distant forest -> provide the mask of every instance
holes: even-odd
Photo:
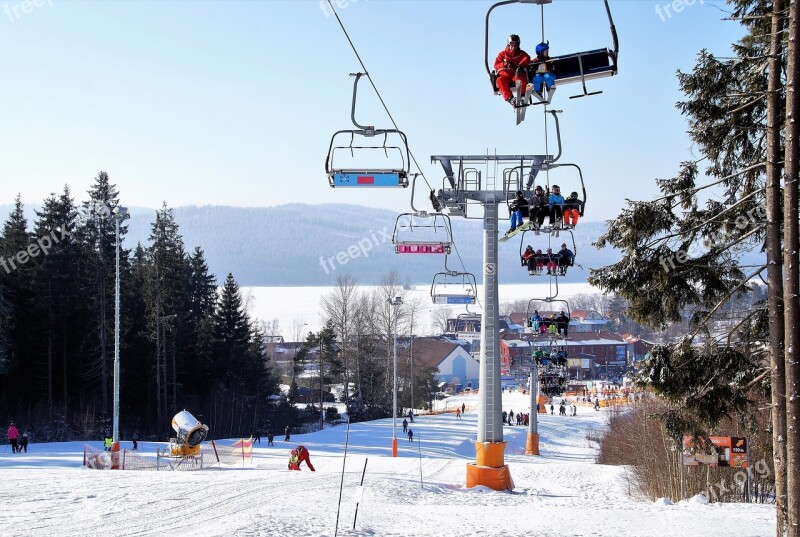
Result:
[[[171,209],[172,217],[179,226],[188,252],[201,245],[210,272],[216,274],[235,273],[241,286],[334,286],[339,274],[348,273],[364,285],[377,285],[388,272],[397,271],[412,284],[429,284],[435,273],[445,270],[443,256],[396,255],[391,240],[398,214],[388,210],[341,204],[308,205],[291,204],[273,207],[253,208],[222,206],[190,206]],[[606,229],[606,223],[584,221],[571,233],[562,230],[559,236],[525,234],[524,241],[537,249],[559,251],[562,242],[577,253],[575,264],[563,280],[569,282],[586,282],[588,270],[615,262],[619,257],[614,250],[598,250],[591,245]],[[482,248],[482,221],[452,218],[454,248],[447,265],[452,269],[474,273],[481,284]],[[533,283],[546,282],[542,277],[531,277],[518,261],[522,236],[518,236],[500,246],[500,273],[503,283]],[[157,209],[130,207],[131,218],[126,223],[125,245],[148,242]],[[0,214],[10,213],[15,208],[0,205]]]
[[[19,197],[5,222],[0,237],[0,419],[13,421],[32,434],[33,441],[101,438],[111,432],[112,421],[117,207],[121,197],[105,173],[100,172],[84,203],[77,204],[68,188],[47,198],[39,209],[28,215]],[[187,252],[172,210],[165,206],[151,214],[150,232],[144,244],[126,240],[120,258],[120,291],[125,321],[121,324],[120,429],[122,438],[130,438],[134,431],[163,440],[173,435],[169,424],[174,413],[186,407],[202,421],[219,424],[212,436],[248,435],[277,408],[267,404],[269,396],[278,392],[278,383],[265,353],[261,329],[247,317],[234,276],[229,272],[220,290],[199,246]],[[123,240],[128,233],[128,222],[121,219],[120,234]]]
[[[317,334],[295,330],[305,341],[290,369],[288,398],[279,396],[279,373],[266,350],[263,327],[248,317],[231,267],[251,267],[249,284],[283,282],[309,284],[299,266],[324,275],[318,262],[319,252],[342,248],[357,262],[347,245],[358,242],[369,225],[369,241],[390,253],[391,231],[377,226],[388,211],[376,211],[356,227],[345,215],[356,208],[340,206],[330,210],[298,205],[259,210],[218,207],[134,211],[131,219],[121,217],[122,197],[105,172],[100,172],[84,201],[77,202],[68,187],[27,209],[18,196],[0,230],[0,421],[14,421],[36,441],[102,438],[112,431],[115,340],[116,226],[120,234],[120,438],[129,439],[137,430],[142,438],[164,440],[174,435],[169,422],[175,413],[185,408],[211,427],[211,437],[227,438],[319,422],[320,408],[297,409],[302,389],[319,393],[320,367],[315,378],[303,373],[320,361],[325,384],[352,386],[342,397],[353,421],[391,416],[386,362],[391,352],[392,312],[384,297],[402,294],[398,273],[382,265],[379,280],[387,292],[363,297],[355,290],[354,278],[328,268],[337,293],[324,299],[328,325]],[[419,385],[415,404],[422,404],[434,388],[433,371],[421,366],[404,375],[404,383]],[[219,282],[200,243],[217,241],[217,265],[227,277]],[[195,241],[189,245],[178,222],[178,212],[193,231]],[[338,211],[340,227],[325,229],[324,221]],[[299,234],[292,225],[307,220],[311,222]],[[402,333],[407,320],[406,305],[400,311]],[[327,214],[324,220],[307,218],[314,211]],[[325,414],[330,421],[338,418],[333,408]],[[371,259],[357,266],[374,266]],[[297,260],[298,250],[309,258]]]

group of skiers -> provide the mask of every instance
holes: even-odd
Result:
[[[19,453],[23,452],[27,453],[29,439],[27,431],[20,434],[13,420],[7,430],[7,439],[12,448],[12,453]]]
[[[568,336],[568,328],[570,320],[568,315],[563,310],[557,317],[554,312],[549,318],[544,318],[536,309],[529,319],[533,333],[546,334],[544,333],[564,335],[564,337]],[[540,348],[538,356],[544,357],[544,352]]]
[[[522,265],[526,267],[530,275],[541,275],[546,266],[547,271],[547,275],[565,276],[568,268],[574,264],[574,253],[567,247],[566,243],[562,243],[561,248],[557,253],[552,252],[552,248],[548,248],[544,254],[541,249],[534,250],[532,246],[528,244],[521,258]]]
[[[529,413],[521,413],[514,414],[513,409],[508,412],[504,411],[502,413],[503,423],[512,426],[514,425],[514,421],[516,420],[516,425],[521,425],[528,426],[530,417]]]
[[[539,185],[535,187],[533,195],[529,200],[522,191],[517,191],[516,195],[509,208],[510,212],[510,229],[508,233],[515,231],[517,227],[523,225],[525,217],[529,219],[531,229],[541,229],[544,224],[545,217],[549,217],[550,226],[555,229],[564,228],[564,229],[573,228],[577,225],[584,202],[578,198],[578,192],[572,192],[566,200],[561,194],[559,185],[552,185],[552,192],[544,190],[543,186]]]

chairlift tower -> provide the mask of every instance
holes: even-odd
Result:
[[[475,463],[467,465],[466,487],[482,485],[498,490],[511,490],[514,486],[508,467],[504,462],[505,443],[503,439],[501,369],[499,342],[498,255],[500,206],[510,204],[518,190],[530,190],[539,171],[545,163],[554,161],[551,155],[463,155],[459,156],[431,156],[432,162],[440,164],[445,172],[443,187],[435,197],[442,208],[448,208],[450,216],[483,219],[483,273],[484,281],[481,332],[479,387],[479,411]]]

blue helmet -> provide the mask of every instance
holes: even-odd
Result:
[[[549,42],[544,42],[539,44],[538,44],[535,49],[537,55],[539,55],[543,53],[544,52],[549,50]]]

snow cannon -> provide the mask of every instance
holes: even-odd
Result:
[[[181,456],[185,457],[195,455],[200,449],[200,445],[207,436],[209,428],[194,417],[190,412],[183,410],[174,416],[172,420],[172,427],[176,433],[176,439],[171,439],[170,446],[170,451],[173,456]]]

